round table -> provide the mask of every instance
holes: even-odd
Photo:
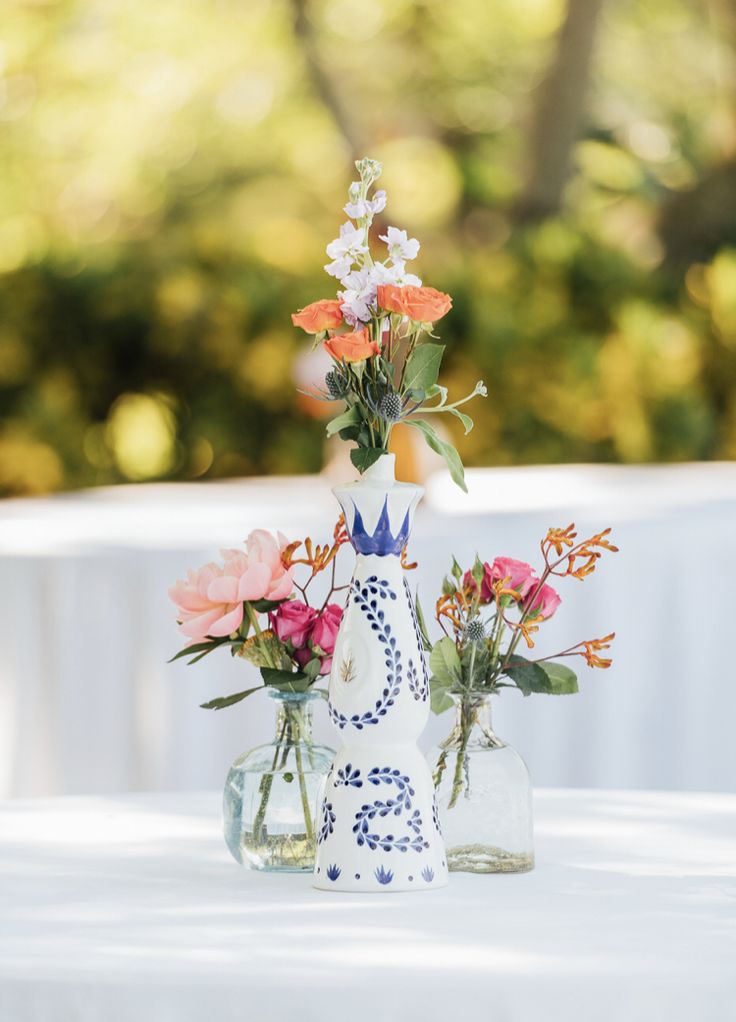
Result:
[[[449,1019],[627,1022],[724,1022],[732,1018],[736,991],[736,801],[735,795],[543,789],[536,794],[537,869],[526,875],[480,876],[453,874],[448,889],[413,894],[356,895],[316,892],[305,875],[256,874],[231,861],[221,839],[219,796],[211,793],[64,798],[0,803],[0,1018],[5,1022],[242,1022],[333,1022],[445,1022]]]

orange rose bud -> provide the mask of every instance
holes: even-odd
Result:
[[[347,362],[357,362],[362,361],[372,356],[379,354],[380,348],[378,343],[370,340],[369,330],[365,327],[359,331],[350,333],[335,334],[323,342],[323,347],[333,358]]]
[[[343,323],[343,316],[340,308],[341,302],[334,299],[317,301],[300,310],[291,317],[294,325],[300,327],[310,334],[315,334],[328,329],[335,329]]]
[[[406,316],[414,322],[434,322],[443,317],[452,307],[452,300],[450,296],[433,288],[410,286],[399,287],[395,285],[379,285],[377,289],[377,300],[380,307],[387,311],[399,313]]]

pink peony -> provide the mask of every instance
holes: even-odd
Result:
[[[507,588],[514,589],[522,599],[534,584],[534,570],[529,564],[507,557],[496,557],[491,565],[484,561],[484,576],[481,583],[481,591],[480,602],[485,604],[493,602],[494,596],[492,584],[509,579],[506,584]],[[467,571],[463,579],[464,585],[472,591],[477,587],[470,571]]]
[[[529,610],[530,616],[544,619],[548,619],[552,617],[561,602],[561,598],[551,586],[545,584],[539,588],[533,588],[528,594],[524,600],[522,606],[524,610]]]
[[[169,590],[169,595],[177,608],[181,631],[195,643],[210,637],[224,637],[238,630],[243,620],[243,602],[265,598],[273,600],[286,599],[293,590],[292,570],[285,569],[281,560],[281,552],[288,542],[280,533],[277,540],[268,531],[256,530],[247,537],[245,550],[223,550],[224,565],[208,564],[196,571],[189,570],[186,580],[179,580]]]
[[[245,541],[246,550],[230,549],[221,551],[225,563],[223,575],[228,581],[220,582],[219,589],[226,598],[252,601],[261,599],[276,600],[286,599],[293,590],[293,569],[285,569],[281,559],[282,550],[288,545],[288,540],[279,532],[277,540],[269,531],[258,529],[251,532]]]
[[[271,626],[279,640],[284,643],[290,643],[295,651],[304,651],[309,652],[307,648],[308,642],[318,612],[297,599],[281,604],[270,616]],[[297,661],[301,663],[301,658],[297,657]],[[311,654],[306,659],[310,659]]]
[[[222,578],[224,568],[211,562],[196,571],[189,569],[186,580],[179,580],[168,591],[170,598],[177,607],[180,630],[193,642],[200,642],[210,636],[215,637],[227,636],[239,628],[243,617],[243,606],[241,602],[227,600],[213,596],[213,585]]]
[[[318,617],[312,630],[310,643],[315,653],[322,656],[321,662],[320,673],[325,675],[330,669],[337,635],[343,612],[339,605],[333,603],[327,605]]]

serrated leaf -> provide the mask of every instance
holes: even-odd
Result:
[[[444,637],[434,644],[431,651],[429,661],[432,672],[441,683],[448,685],[453,685],[461,683],[462,679],[461,661],[454,643],[449,637]]]
[[[259,686],[225,697],[220,697],[203,704],[202,703],[200,708],[219,710],[235,704],[241,701],[257,691],[261,690],[263,686]]]
[[[362,474],[376,462],[382,455],[386,453],[383,449],[358,447],[360,448],[355,448],[350,451],[350,458],[352,463],[358,471]]]
[[[450,444],[440,439],[432,427],[424,420],[405,419],[406,424],[418,429],[422,432],[429,447],[444,458],[453,480],[463,491],[467,492],[462,462],[455,448]]]
[[[413,390],[422,390],[426,392],[437,383],[439,372],[444,351],[444,345],[425,343],[415,348],[407,360],[402,381],[402,392]]]

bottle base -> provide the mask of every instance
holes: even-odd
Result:
[[[534,854],[508,852],[498,847],[479,844],[471,844],[447,848],[447,860],[449,871],[454,872],[487,873],[525,873],[534,869]]]

